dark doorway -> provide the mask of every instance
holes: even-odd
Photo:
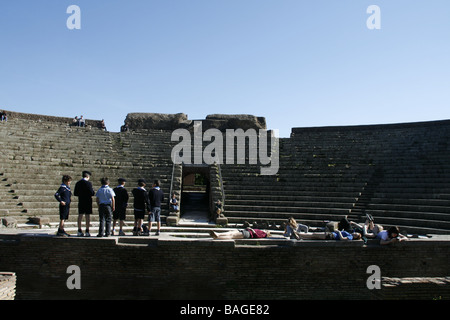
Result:
[[[194,165],[186,166],[183,166],[183,179],[181,201],[181,220],[185,223],[209,223],[210,207],[210,171],[209,166],[201,165]]]

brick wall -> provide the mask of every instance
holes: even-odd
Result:
[[[238,299],[385,299],[405,298],[412,292],[407,285],[370,290],[365,286],[368,278],[367,266],[378,265],[383,277],[445,277],[450,275],[450,241],[411,241],[391,247],[382,247],[378,245],[362,246],[360,242],[346,243],[331,241],[303,241],[299,242],[260,240],[222,241],[183,239],[112,238],[106,239],[88,238],[56,238],[48,236],[0,236],[0,269],[14,271],[17,275],[17,299]],[[438,287],[429,284],[420,297],[414,292],[414,299],[437,297],[448,300],[448,286]],[[66,282],[71,275],[67,273],[67,269],[71,264],[80,267],[81,290],[68,290]]]

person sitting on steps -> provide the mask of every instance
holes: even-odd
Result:
[[[179,212],[179,208],[178,201],[176,198],[175,192],[174,194],[173,192],[172,197],[170,201],[170,208],[172,212]]]
[[[389,230],[384,230],[378,233],[376,237],[378,239],[380,239],[380,244],[382,245],[395,244],[395,243],[408,240],[408,238],[400,233],[399,227],[393,226],[388,229]]]
[[[302,232],[307,233],[309,229],[310,228],[306,225],[297,223],[297,221],[293,218],[295,217],[290,217],[287,222],[284,232],[283,236],[290,238],[297,238],[295,233],[299,233]]]
[[[223,213],[223,208],[222,204],[220,200],[216,200],[218,201],[215,204],[215,208],[214,212],[215,214],[213,220],[216,221],[217,221],[218,218],[223,217],[222,211]]]

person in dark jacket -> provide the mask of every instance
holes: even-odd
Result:
[[[164,193],[161,189],[160,186],[160,182],[159,180],[155,180],[153,184],[152,188],[149,193],[149,195],[151,206],[151,212],[149,216],[148,231],[150,235],[152,225],[152,221],[157,223],[157,230],[155,234],[156,235],[160,235],[161,220],[160,216],[161,212],[161,203],[163,203],[164,199]]]
[[[114,235],[116,222],[119,220],[119,236],[123,236],[125,235],[123,231],[124,222],[126,219],[126,211],[128,204],[129,197],[128,192],[125,187],[126,179],[120,177],[118,180],[119,185],[115,188],[113,190],[115,194],[115,210],[113,213],[113,226],[112,235]]]
[[[142,231],[142,225],[146,212],[150,215],[151,207],[150,201],[149,199],[149,195],[146,189],[145,190],[146,182],[144,179],[139,179],[138,183],[138,187],[132,190],[132,193],[134,198],[134,202],[133,206],[134,208],[134,216],[135,220],[133,232],[133,235],[141,235]]]
[[[70,186],[72,179],[69,175],[64,175],[62,178],[62,183],[57,191],[54,196],[55,196],[56,200],[60,203],[59,208],[60,221],[57,233],[56,235],[65,237],[69,236],[64,229],[64,222],[69,218],[71,198],[72,194]]]
[[[81,237],[84,236],[89,237],[90,235],[89,231],[90,223],[90,216],[92,213],[92,198],[95,194],[92,184],[89,180],[92,175],[90,171],[82,171],[82,179],[76,183],[74,191],[74,195],[78,197],[78,231],[77,235]],[[86,231],[84,235],[82,232],[82,220],[84,215],[86,215]]]

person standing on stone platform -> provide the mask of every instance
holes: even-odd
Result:
[[[69,236],[64,229],[64,222],[69,218],[71,198],[72,194],[70,186],[72,179],[69,175],[64,175],[62,178],[62,184],[54,195],[57,201],[60,203],[59,210],[60,221],[57,233],[57,236],[62,236],[66,237]]]
[[[97,191],[96,196],[96,200],[98,205],[99,215],[99,230],[98,237],[106,237],[110,236],[111,232],[111,223],[113,211],[115,211],[115,194],[112,188],[109,187],[110,180],[106,177],[101,179],[102,187]]]
[[[116,221],[119,220],[119,236],[123,236],[125,235],[123,231],[124,222],[126,218],[126,211],[128,204],[129,197],[128,192],[125,188],[126,179],[120,177],[118,180],[119,185],[115,188],[113,190],[116,195],[115,200],[115,209],[116,209],[113,213],[113,226],[112,235],[114,235]]]
[[[74,195],[78,197],[78,231],[77,236],[82,237],[84,236],[89,237],[90,235],[89,231],[90,225],[90,216],[93,212],[92,207],[92,198],[95,194],[92,184],[89,180],[92,175],[90,171],[82,171],[82,179],[76,183],[74,193]],[[86,215],[86,231],[83,235],[82,228],[82,220],[84,215]]]
[[[153,184],[153,186],[149,193],[149,195],[151,206],[151,212],[149,216],[148,231],[150,235],[152,225],[152,221],[157,223],[157,230],[155,234],[155,235],[159,235],[160,233],[161,221],[160,214],[161,216],[161,205],[164,201],[164,193],[161,189],[160,186],[160,182],[159,180],[155,180]]]
[[[145,188],[147,182],[143,179],[138,179],[138,187],[132,190],[133,198],[134,196],[134,216],[135,220],[133,232],[133,235],[141,235],[142,231],[142,225],[144,217],[146,212],[150,215],[151,207],[148,191]]]

